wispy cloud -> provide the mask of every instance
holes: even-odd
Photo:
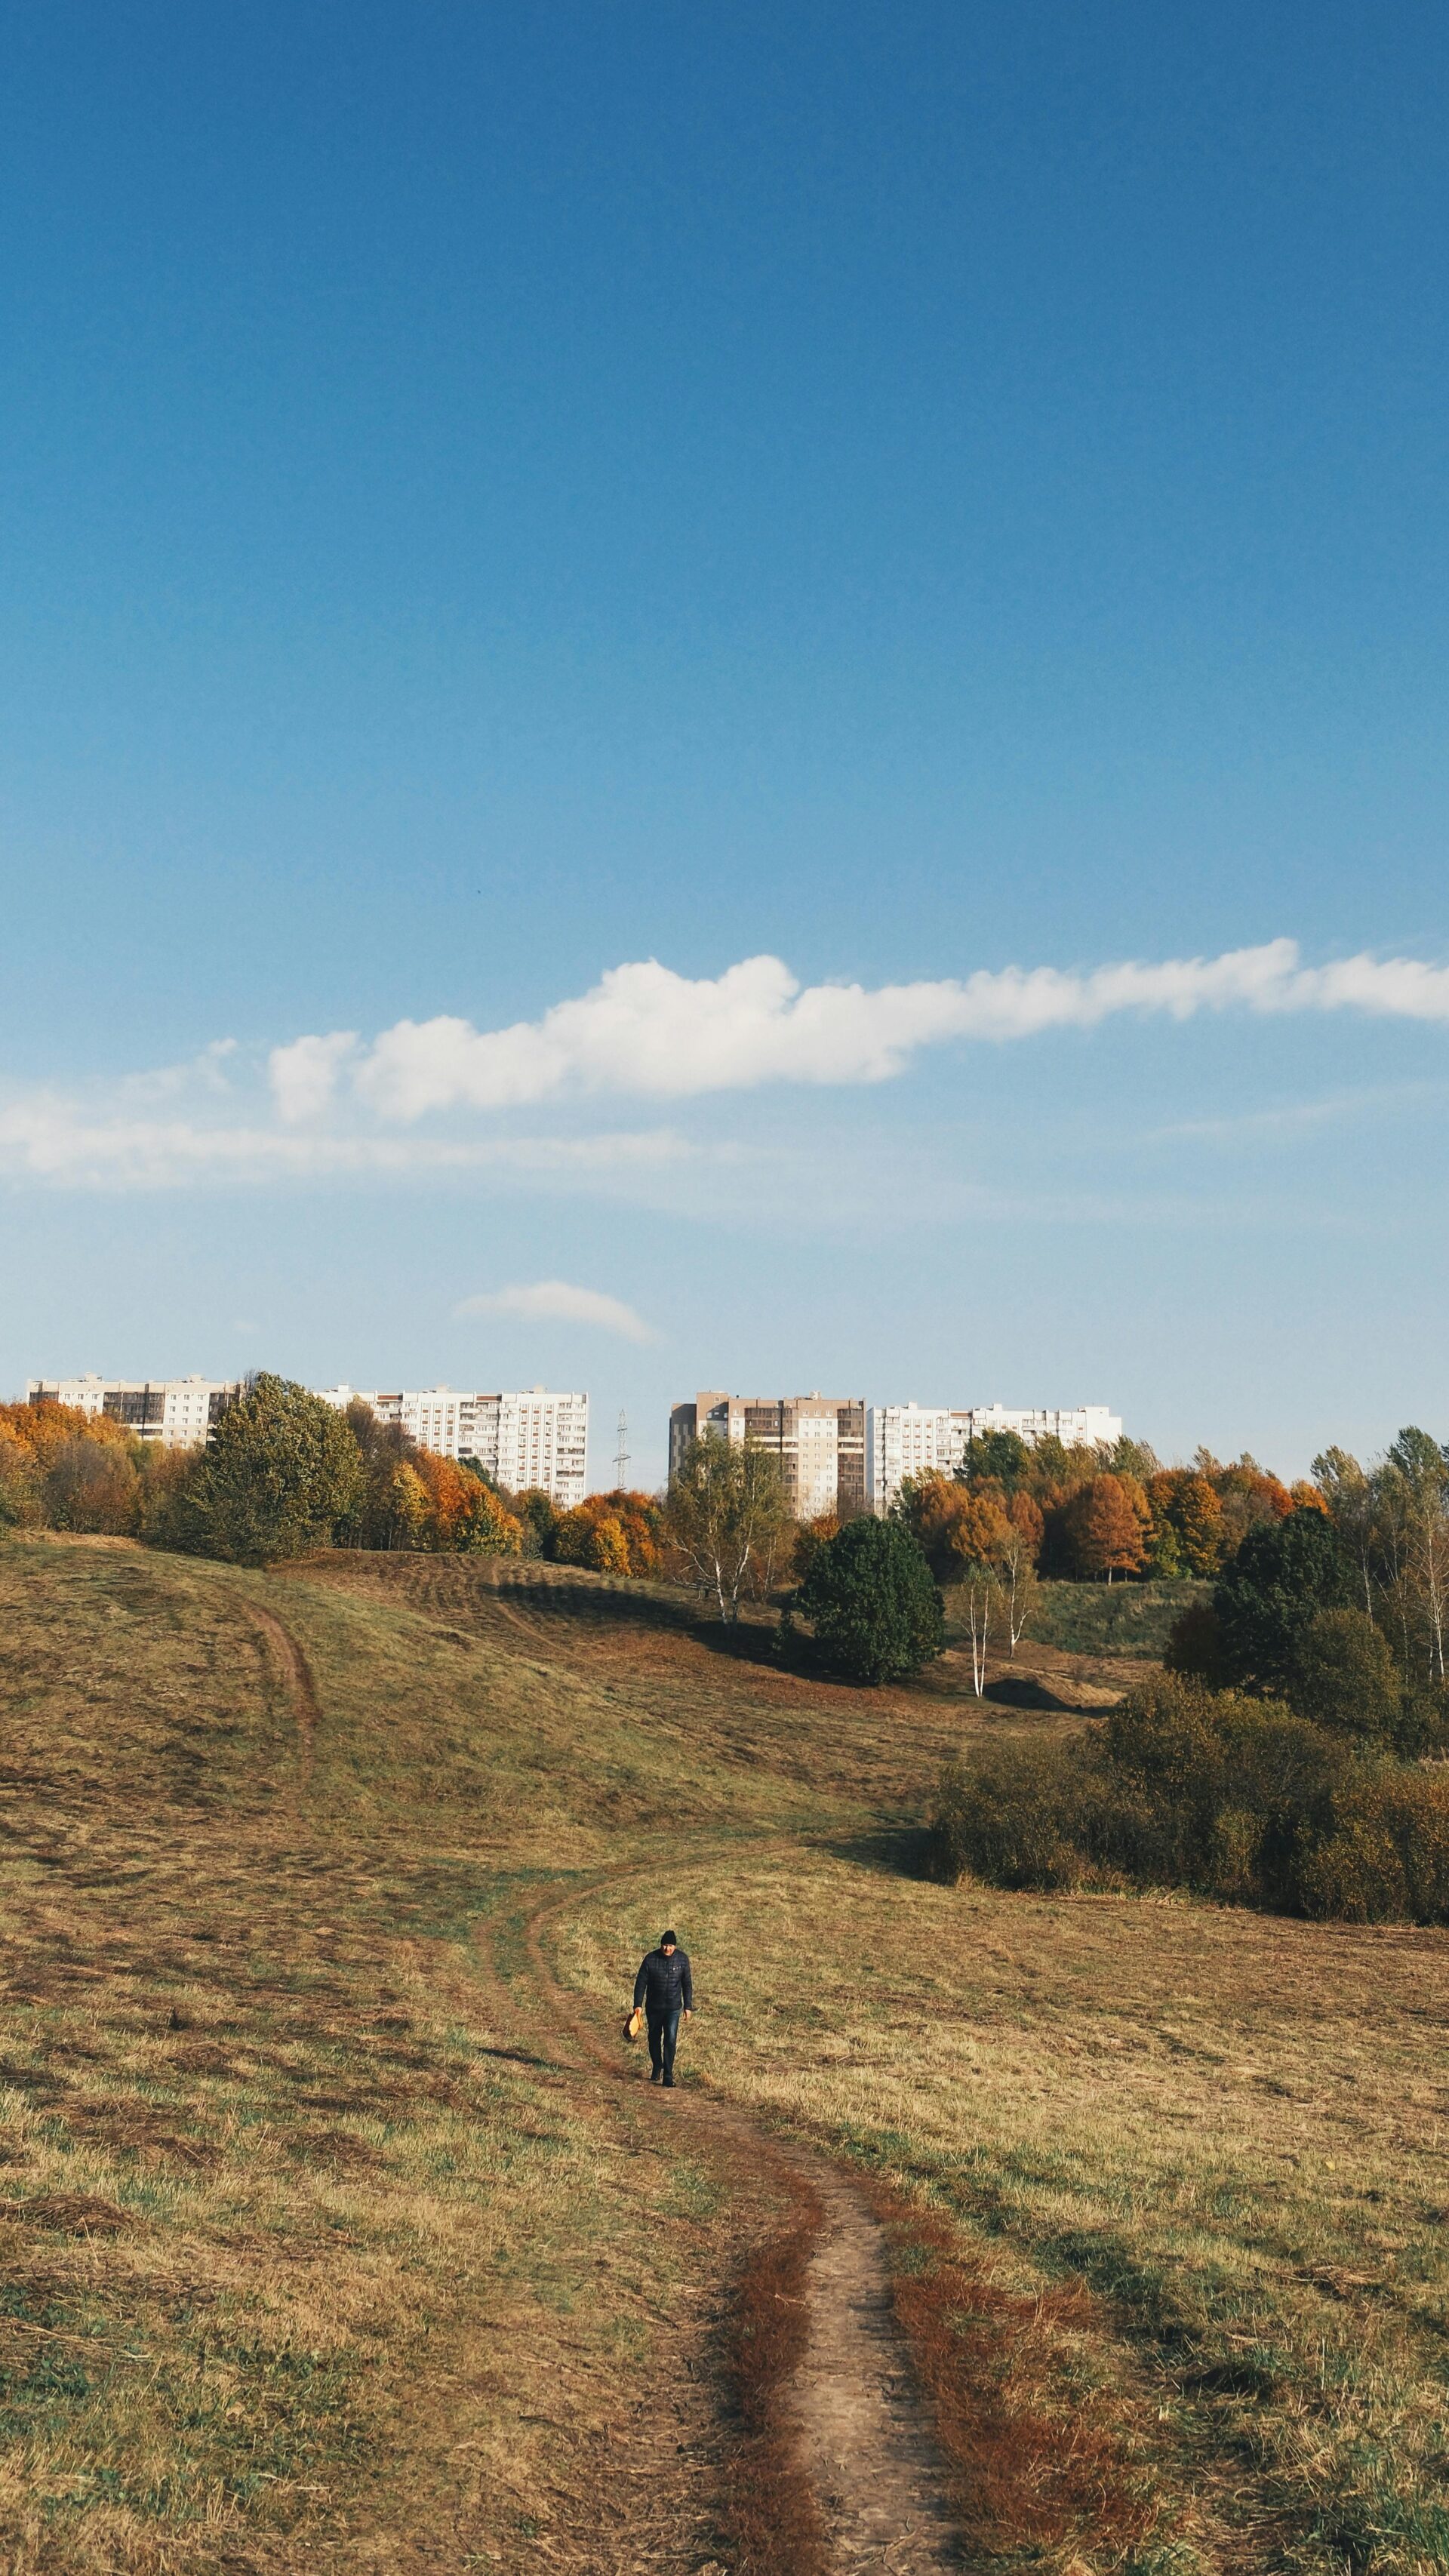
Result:
[[[465,1298],[453,1310],[456,1317],[511,1315],[529,1320],[562,1321],[600,1329],[640,1344],[657,1340],[657,1335],[632,1306],[604,1292],[555,1280],[510,1286]]]
[[[668,1129],[586,1136],[432,1137],[286,1129],[255,1123],[128,1115],[48,1090],[0,1106],[0,1175],[99,1191],[161,1190],[201,1184],[242,1186],[346,1178],[415,1182],[478,1173],[551,1175],[583,1182],[608,1173],[650,1170],[691,1157],[689,1142]]]
[[[1089,1029],[1120,1015],[1159,1015],[1182,1021],[1205,1011],[1244,1010],[1261,1015],[1344,1011],[1449,1024],[1449,968],[1411,959],[1377,960],[1365,953],[1324,967],[1304,966],[1296,942],[1283,939],[1210,958],[1118,963],[1078,972],[1046,966],[868,988],[858,984],[801,986],[782,960],[766,955],[745,960],[713,979],[688,979],[653,960],[612,968],[587,994],[555,1004],[539,1019],[485,1032],[458,1016],[399,1021],[365,1046],[349,1033],[300,1039],[273,1053],[271,1078],[283,1115],[319,1114],[341,1086],[390,1123],[460,1107],[492,1111],[578,1094],[618,1093],[679,1098],[781,1082],[821,1085],[877,1083],[899,1075],[920,1049],[952,1040],[1017,1042],[1056,1028]]]
[[[1392,1085],[1366,1086],[1296,1102],[1285,1102],[1254,1109],[1173,1122],[1150,1131],[1145,1141],[1152,1143],[1199,1142],[1222,1145],[1286,1142],[1317,1131],[1444,1100],[1444,1084],[1418,1082]]]

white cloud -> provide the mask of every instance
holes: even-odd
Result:
[[[325,1036],[305,1036],[271,1051],[268,1063],[269,1078],[278,1113],[287,1124],[318,1119],[332,1104],[341,1066],[358,1045],[356,1034],[340,1032]]]
[[[530,1320],[554,1320],[578,1323],[604,1330],[641,1344],[658,1338],[634,1308],[608,1294],[556,1280],[516,1285],[464,1299],[453,1310],[456,1317],[511,1315]]]
[[[1160,1014],[1177,1019],[1236,1007],[1260,1014],[1339,1011],[1449,1023],[1449,968],[1409,959],[1379,961],[1365,954],[1324,967],[1304,967],[1296,942],[1282,939],[1212,958],[1112,964],[1082,972],[1039,967],[868,988],[857,984],[802,987],[780,959],[759,955],[711,979],[688,979],[652,960],[611,968],[587,994],[556,1004],[538,1020],[484,1032],[458,1016],[399,1021],[359,1052],[349,1036],[300,1039],[273,1060],[301,1068],[294,1097],[351,1061],[352,1086],[363,1105],[395,1123],[458,1107],[493,1111],[572,1094],[627,1093],[677,1098],[785,1081],[814,1085],[877,1083],[899,1075],[919,1049],[948,1040],[1018,1041],[1054,1028],[1091,1028],[1115,1016]]]
[[[749,958],[714,978],[688,979],[651,960],[612,968],[587,994],[558,1003],[537,1020],[486,1032],[457,1017],[399,1021],[368,1044],[349,1031],[303,1035],[271,1051],[264,1090],[257,1058],[226,1038],[187,1064],[128,1075],[106,1087],[13,1089],[0,1100],[0,1174],[89,1188],[159,1188],[206,1182],[239,1186],[345,1177],[409,1180],[490,1170],[574,1175],[582,1187],[609,1170],[728,1160],[739,1148],[695,1145],[668,1129],[595,1136],[452,1133],[406,1136],[396,1131],[432,1113],[493,1113],[602,1095],[681,1099],[781,1083],[815,1086],[879,1084],[901,1074],[922,1049],[946,1042],[1016,1042],[1051,1029],[1090,1029],[1118,1015],[1188,1018],[1203,1011],[1275,1014],[1338,1012],[1449,1024],[1449,966],[1360,955],[1325,966],[1304,966],[1296,943],[1284,939],[1210,958],[1121,962],[1083,971],[1038,966],[868,988],[858,984],[802,986],[778,958]]]

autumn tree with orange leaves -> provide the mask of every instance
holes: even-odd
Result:
[[[1115,1574],[1133,1574],[1142,1571],[1147,1559],[1147,1547],[1141,1519],[1124,1480],[1106,1472],[1083,1487],[1073,1506],[1073,1530],[1077,1557],[1082,1572],[1090,1577],[1103,1576],[1110,1585]]]
[[[662,1560],[660,1507],[653,1497],[636,1490],[617,1488],[607,1493],[589,1495],[581,1505],[556,1517],[545,1550],[555,1561],[596,1572],[648,1576],[659,1573]]]

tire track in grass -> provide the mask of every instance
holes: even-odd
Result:
[[[262,1636],[287,1694],[298,1731],[303,1781],[310,1777],[314,1763],[316,1733],[321,1714],[314,1681],[305,1652],[277,1614],[244,1594],[237,1594],[247,1617]]]

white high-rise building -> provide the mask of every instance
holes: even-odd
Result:
[[[497,1484],[511,1493],[540,1487],[564,1510],[583,1502],[587,1488],[588,1396],[580,1392],[561,1393],[541,1388],[511,1392],[458,1391],[446,1387],[390,1392],[356,1390],[345,1384],[315,1392],[340,1410],[355,1401],[366,1402],[381,1421],[399,1424],[419,1445],[441,1455],[476,1463]]]
[[[946,1408],[926,1407],[913,1403],[869,1407],[866,1424],[866,1479],[870,1508],[878,1515],[884,1514],[895,1500],[905,1479],[934,1471],[950,1476],[963,1461],[969,1438],[965,1416]]]
[[[968,1408],[934,1408],[911,1404],[869,1407],[866,1426],[866,1475],[871,1509],[880,1515],[890,1509],[906,1477],[932,1472],[951,1475],[964,1465],[972,1441],[991,1431],[1012,1431],[1030,1445],[1049,1437],[1059,1439],[1065,1447],[1111,1445],[1122,1437],[1122,1419],[1103,1406],[1019,1409],[996,1405]]]
[[[971,1408],[958,1417],[969,1425],[968,1437],[977,1438],[992,1430],[1010,1430],[1030,1445],[1043,1438],[1058,1438],[1066,1447],[1112,1445],[1123,1437],[1123,1421],[1106,1407],[1093,1405],[1055,1409],[1015,1409],[996,1405]]]
[[[68,1380],[27,1380],[27,1401],[33,1406],[55,1403],[90,1417],[103,1417],[119,1423],[142,1439],[170,1447],[203,1446],[221,1413],[241,1393],[243,1381],[211,1381],[197,1375],[164,1381],[119,1381],[92,1374]]]

